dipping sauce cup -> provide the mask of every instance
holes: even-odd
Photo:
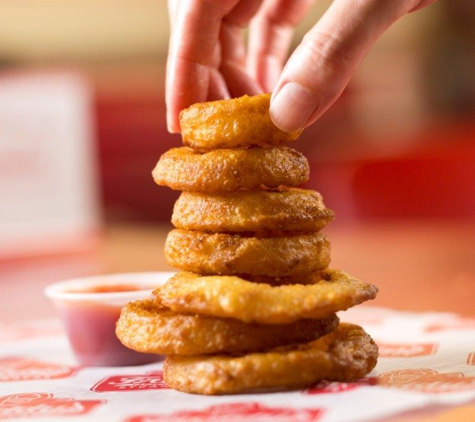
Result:
[[[115,327],[122,307],[132,301],[144,299],[150,296],[152,291],[167,281],[174,274],[169,272],[157,272],[155,273],[138,273],[103,275],[76,279],[55,283],[46,287],[45,293],[54,303],[65,328],[68,338],[77,361],[81,366],[129,366],[149,363],[163,359],[160,355],[138,353],[122,345],[115,335]]]

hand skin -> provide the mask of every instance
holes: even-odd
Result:
[[[194,103],[257,94],[263,92],[272,92],[270,115],[275,125],[288,132],[309,126],[317,120],[337,99],[368,52],[381,35],[397,20],[406,14],[427,6],[437,0],[334,0],[326,12],[308,33],[286,62],[287,56],[294,30],[310,9],[315,0],[169,0],[171,31],[166,83],[167,125],[170,132],[180,132],[178,116],[180,111]],[[243,30],[249,26],[249,38],[247,48],[244,41]]]

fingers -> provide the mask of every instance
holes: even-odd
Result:
[[[272,92],[278,80],[288,53],[294,30],[309,10],[314,2],[314,0],[265,0],[255,17],[251,20],[248,48],[247,69],[249,73],[264,90],[268,92]]]
[[[230,98],[230,94],[225,80],[218,68],[220,62],[221,54],[221,46],[219,43],[216,45],[212,68],[211,66],[209,69],[209,83],[207,96],[205,101],[213,101],[222,99],[226,99]]]
[[[238,97],[246,94],[251,95],[255,95],[262,92],[262,89],[254,79],[250,77],[245,68],[246,58],[247,53],[245,46],[241,27],[234,24],[225,19],[222,25],[220,35],[220,40],[222,51],[221,62],[219,70],[226,81],[231,97]]]
[[[288,61],[278,82],[271,101],[270,114],[273,121],[279,128],[290,132],[307,126],[315,121],[338,98],[354,72],[374,43],[389,26],[419,3],[413,0],[335,0],[321,19],[308,33]]]
[[[169,0],[170,22],[172,29],[167,67],[166,95],[168,128],[172,132],[180,132],[178,117],[181,110],[196,102],[257,93],[263,90],[272,91],[276,84],[271,104],[271,116],[277,126],[285,130],[291,131],[307,126],[317,119],[337,98],[368,51],[384,30],[405,13],[419,9],[437,0],[336,0],[321,20],[307,35],[302,43],[292,56],[279,78],[295,26],[307,12],[314,0],[266,0],[252,23],[246,73],[245,66],[245,52],[241,31],[258,10],[263,0]]]
[[[170,12],[174,20],[167,65],[166,97],[167,109],[167,124],[170,132],[180,132],[178,116],[181,110],[196,102],[206,101],[210,90],[211,76],[211,70],[216,67],[216,47],[218,43],[222,18],[237,4],[239,0],[180,0],[179,5],[174,4],[179,10],[174,9]],[[212,88],[214,92],[219,85],[215,84]]]
[[[226,81],[231,97],[238,97],[245,94],[254,95],[262,92],[262,88],[257,83],[254,79],[250,77],[246,70],[246,59],[247,53],[243,35],[243,29],[248,26],[249,22],[261,6],[262,0],[241,0],[223,19],[220,35],[220,41],[222,50],[220,71]]]

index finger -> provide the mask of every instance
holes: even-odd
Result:
[[[237,4],[239,0],[182,0],[179,5],[179,10],[174,13],[173,31],[171,35],[167,67],[166,95],[168,128],[172,132],[180,132],[178,117],[180,111],[191,104],[206,100],[209,87],[211,69],[216,58],[215,53],[218,42],[222,18]]]

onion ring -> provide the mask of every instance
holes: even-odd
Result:
[[[307,159],[299,152],[293,149],[285,147],[257,148],[238,150],[218,150],[202,153],[186,147],[172,149],[163,154],[152,173],[154,180],[158,185],[167,186],[175,190],[216,192],[221,191],[235,191],[242,188],[253,189],[263,186],[273,188],[281,186],[297,186],[309,180],[309,167]]]
[[[316,191],[283,187],[275,190],[241,191],[230,193],[217,193],[183,192],[175,203],[172,218],[172,224],[179,229],[221,232],[304,231],[308,232],[319,231],[334,219],[334,213],[325,207],[321,195]]]
[[[308,319],[285,325],[272,325],[268,326],[252,324],[246,324],[240,321],[231,319],[221,319],[193,314],[178,314],[159,304],[145,300],[130,303],[123,308],[116,329],[117,338],[127,347],[143,353],[191,355],[217,353],[237,353],[271,349],[280,346],[312,341],[336,329],[340,320],[334,313],[323,319]]]
[[[351,382],[363,377],[375,367],[378,354],[378,347],[367,333],[357,325],[342,323],[335,331],[313,342],[292,347],[278,349],[264,353],[254,353],[241,356],[218,355],[212,356],[186,356],[172,355],[167,357],[163,369],[164,379],[169,386],[182,392],[211,395],[230,394],[259,391],[303,388],[324,380],[330,381]]]
[[[283,237],[270,237],[266,238],[248,237],[237,234],[213,233],[175,229],[169,232],[165,244],[165,257],[168,264],[172,266],[183,270],[201,274],[228,275],[241,273],[279,277],[309,273],[327,268],[330,261],[330,244],[326,237],[319,232]]]
[[[332,313],[344,310],[368,300],[375,299],[378,289],[373,285],[365,283],[339,270],[325,270],[314,275],[315,279],[314,284],[297,284],[276,286],[260,283],[254,283],[235,276],[200,276],[196,274],[184,272],[178,273],[153,292],[153,298],[176,312],[189,312],[223,318],[234,318],[247,323],[272,324],[286,324],[294,322],[300,319],[322,318]]]
[[[180,120],[181,132],[184,144],[195,149],[204,150],[227,148],[239,148],[253,146],[274,146],[297,140],[303,130],[287,133],[277,128],[272,122],[269,115],[270,94],[261,94],[254,96],[245,96],[233,99],[194,104],[180,113]]]

